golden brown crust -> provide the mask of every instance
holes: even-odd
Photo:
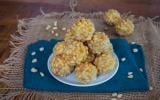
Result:
[[[92,38],[93,39],[89,41],[88,44],[91,51],[95,54],[101,55],[99,54],[103,53],[108,53],[112,52],[112,44],[111,44],[109,39],[107,35],[103,32],[95,32]]]
[[[90,20],[86,18],[80,18],[78,19],[73,23],[71,27],[67,32],[64,39],[65,41],[76,40],[84,42],[91,39],[93,34],[95,30],[95,27],[91,20]]]
[[[115,68],[116,60],[114,56],[112,55],[114,54],[104,54],[100,55],[100,56],[96,58],[94,63],[96,66],[99,74],[102,74],[110,72]]]
[[[70,62],[70,65],[74,65],[79,64],[83,61],[86,60],[86,59],[88,55],[88,47],[84,46],[82,42],[75,41],[69,42],[70,41],[66,42],[61,42],[55,45],[54,50],[54,56],[59,55],[63,56],[66,60],[66,61]]]
[[[95,66],[92,64],[87,62],[83,62],[85,63],[82,63],[75,68],[75,72],[77,80],[81,83],[85,83],[83,84],[89,83],[94,80],[96,79],[97,75],[97,71],[96,66]]]
[[[58,76],[62,76],[62,77],[66,76],[72,72],[74,68],[74,66],[70,66],[68,63],[63,57],[59,56],[54,56],[52,60],[51,65],[52,67],[51,68],[54,74]]]
[[[116,32],[120,35],[122,36],[126,36],[132,34],[134,31],[134,25],[132,21],[128,19],[123,20],[125,19],[123,19],[117,23],[115,27],[116,28]]]
[[[59,42],[54,46],[53,51],[53,52],[55,56],[63,53],[65,48],[66,48],[65,45],[66,47],[65,42]]]
[[[118,22],[121,18],[120,14],[117,10],[113,9],[109,9],[108,11],[104,13],[104,19],[107,23],[111,25],[115,25],[117,22],[118,24]]]

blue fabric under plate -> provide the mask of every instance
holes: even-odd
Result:
[[[47,68],[47,61],[49,57],[52,52],[52,49],[57,42],[59,42],[59,40],[52,40],[48,41],[44,40],[40,40],[34,43],[30,44],[27,48],[27,52],[25,57],[24,70],[24,75],[23,84],[24,88],[36,90],[47,91],[69,92],[94,92],[98,93],[99,92],[103,93],[108,92],[120,92],[143,91],[147,91],[148,89],[148,82],[145,67],[145,60],[143,52],[143,48],[140,45],[136,44],[129,44],[125,39],[121,39],[120,38],[116,39],[111,39],[112,45],[113,43],[114,52],[115,52],[119,59],[119,67],[118,71],[114,77],[108,81],[102,84],[94,86],[88,87],[76,87],[67,85],[60,82],[53,78],[50,74]],[[30,72],[32,67],[34,67],[39,70],[38,71],[34,73]],[[133,78],[131,79],[128,78],[128,72],[133,72]],[[44,72],[44,77],[41,77],[40,72]],[[37,62],[33,63],[32,62],[33,59],[37,59]],[[127,59],[125,61],[121,61],[122,57]],[[40,48],[44,48],[44,50],[40,50]],[[135,51],[134,53],[134,49],[136,49]]]

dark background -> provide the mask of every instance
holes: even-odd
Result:
[[[8,57],[10,53],[9,44],[10,34],[15,32],[16,31],[17,19],[17,15],[19,19],[20,18],[24,18],[33,17],[37,15],[41,14],[39,8],[40,10],[40,6],[46,13],[48,12],[57,11],[61,12],[64,11],[68,11],[70,10],[68,2],[70,0],[0,0],[0,63],[1,65],[2,61]],[[131,11],[133,15],[134,14],[138,16],[152,17],[160,15],[160,0],[79,0],[78,2],[78,6],[76,7],[76,11],[85,12],[89,12],[104,11],[110,8],[114,8],[119,10],[121,13]]]

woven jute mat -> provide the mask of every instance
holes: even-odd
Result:
[[[26,46],[29,44],[41,39],[47,39],[45,40],[56,39],[63,39],[65,32],[60,29],[56,30],[59,34],[58,37],[52,34],[45,29],[47,25],[54,25],[53,21],[57,21],[60,28],[64,27],[68,28],[75,19],[79,17],[83,17],[90,18],[94,23],[97,31],[103,31],[107,28],[109,29],[105,32],[112,38],[117,37],[109,28],[104,22],[103,17],[103,12],[89,13],[84,13],[74,12],[74,8],[76,4],[75,0],[71,0],[70,4],[72,11],[70,12],[61,12],[63,13],[54,12],[46,14],[41,9],[42,15],[33,18],[23,19],[18,20],[17,31],[15,34],[11,34],[11,38],[10,42],[11,46],[11,53],[9,57],[4,61],[3,65],[0,65],[0,99],[5,100],[18,98],[16,99],[20,100],[25,99],[29,100],[33,99],[34,100],[65,100],[89,100],[87,99],[94,100],[110,100],[112,97],[111,93],[69,93],[49,92],[51,91],[45,92],[39,92],[31,90],[25,89],[23,87],[23,70],[24,58],[26,51]],[[135,26],[135,30],[132,36],[126,37],[127,40],[131,42],[136,42],[140,44],[144,47],[144,50],[146,58],[146,66],[149,83],[151,90],[146,92],[130,92],[122,93],[123,97],[117,100],[160,100],[160,22],[155,21],[159,17],[152,18],[136,17],[130,14],[123,14],[123,17],[129,18],[134,22]]]

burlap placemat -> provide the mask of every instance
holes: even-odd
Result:
[[[0,65],[0,81],[4,87],[0,89],[0,99],[5,100],[18,98],[16,99],[23,99],[28,100],[32,99],[39,100],[46,100],[50,99],[57,100],[84,100],[88,99],[99,100],[110,100],[112,97],[111,93],[68,93],[48,92],[39,92],[28,90],[23,88],[23,67],[25,51],[27,45],[40,39],[47,39],[47,40],[55,38],[56,39],[63,39],[65,31],[57,30],[60,36],[56,37],[55,35],[51,34],[45,29],[47,25],[52,25],[54,21],[58,21],[58,27],[62,28],[63,27],[69,27],[72,22],[77,18],[81,16],[89,18],[95,23],[96,29],[98,31],[103,31],[108,28],[105,24],[102,16],[104,12],[88,13],[83,13],[75,12],[74,9],[77,3],[75,0],[70,0],[70,6],[72,10],[71,12],[67,12],[59,13],[55,12],[46,14],[41,10],[43,14],[33,18],[31,18],[18,20],[17,29],[18,27],[17,33],[11,35],[12,39],[10,40],[11,48],[11,53],[9,57],[5,60],[3,65]],[[123,97],[117,100],[158,100],[160,97],[160,22],[156,22],[157,17],[153,18],[136,17],[133,15],[127,14],[123,14],[123,17],[129,18],[134,21],[135,25],[135,29],[134,34],[126,38],[128,41],[133,42],[133,41],[143,45],[145,52],[147,63],[147,72],[149,79],[149,85],[151,86],[150,91],[146,92],[138,92],[122,93]],[[107,31],[110,37],[116,37],[111,31]]]

